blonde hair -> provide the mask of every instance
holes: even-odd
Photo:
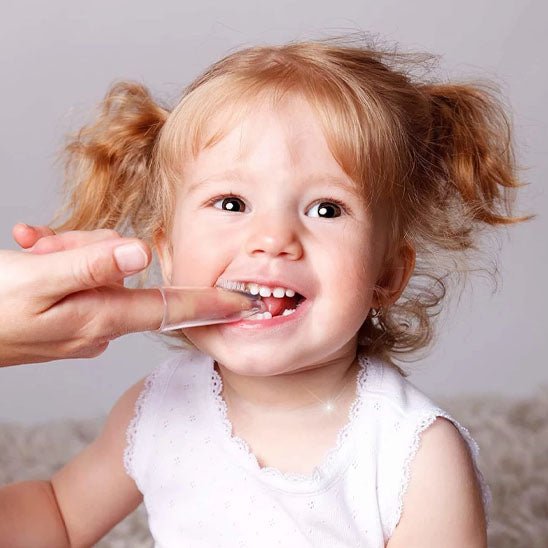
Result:
[[[70,139],[65,149],[67,201],[57,218],[69,216],[54,228],[58,231],[82,229],[113,228],[126,235],[135,235],[154,247],[154,237],[161,229],[170,234],[177,181],[181,180],[185,159],[196,157],[200,150],[219,141],[233,123],[245,116],[255,101],[271,100],[275,106],[287,94],[299,94],[310,103],[322,125],[331,152],[346,174],[351,177],[372,209],[385,207],[389,219],[391,248],[385,259],[388,272],[396,250],[406,244],[416,251],[415,271],[398,301],[369,315],[361,328],[359,340],[368,352],[393,362],[430,345],[434,334],[433,320],[446,293],[451,269],[445,259],[459,263],[477,244],[482,227],[513,224],[533,218],[512,216],[513,191],[522,185],[517,179],[510,121],[492,83],[443,83],[412,77],[412,70],[434,60],[432,55],[398,53],[370,45],[344,44],[339,38],[241,49],[216,62],[185,89],[180,101],[172,110],[157,103],[143,85],[131,82],[116,82],[106,95],[97,118]],[[191,344],[182,333],[174,334],[178,339]]]

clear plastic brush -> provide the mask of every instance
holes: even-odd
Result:
[[[157,288],[162,295],[164,307],[162,323],[158,331],[163,332],[177,329],[223,323],[228,323],[249,318],[256,314],[267,311],[267,306],[258,295],[253,295],[245,291],[245,285],[240,282],[236,282],[220,280],[216,287],[173,287],[169,286]]]

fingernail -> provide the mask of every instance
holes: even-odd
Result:
[[[138,244],[133,243],[120,246],[114,249],[114,254],[116,262],[120,270],[127,273],[136,272],[143,269],[147,264],[148,258],[145,252]]]

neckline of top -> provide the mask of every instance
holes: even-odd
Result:
[[[223,384],[221,377],[214,367],[214,361],[210,360],[210,381],[208,394],[214,419],[223,431],[223,443],[237,459],[244,463],[254,474],[278,489],[303,492],[314,491],[319,489],[336,480],[349,463],[343,459],[343,454],[348,447],[350,438],[357,422],[357,418],[363,405],[369,371],[373,363],[371,357],[358,353],[358,362],[360,367],[356,377],[356,393],[355,398],[349,408],[347,422],[338,432],[335,445],[326,452],[319,464],[315,466],[311,474],[284,472],[274,467],[262,467],[246,441],[233,433],[233,426],[229,418],[227,405],[222,395]]]

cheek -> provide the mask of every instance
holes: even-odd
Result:
[[[332,266],[333,277],[338,280],[335,284],[341,299],[347,306],[355,310],[357,315],[366,315],[370,307],[377,274],[377,263],[370,241],[362,241],[358,242],[354,242],[345,249],[344,258],[341,258],[338,265],[335,261]]]
[[[213,284],[225,268],[230,260],[231,255],[230,244],[233,240],[224,238],[219,238],[219,234],[197,223],[191,223],[187,224],[181,223],[177,229],[177,233],[173,238],[173,266],[172,281],[173,285],[189,285],[193,286],[202,285],[209,286]]]

